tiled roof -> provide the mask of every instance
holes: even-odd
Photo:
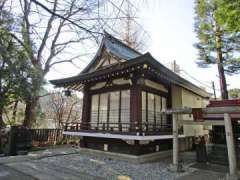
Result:
[[[112,55],[125,60],[130,60],[137,57],[142,55],[141,53],[123,43],[122,41],[105,32],[100,46],[95,56],[88,65],[80,74],[82,74],[88,72],[90,68],[98,62],[99,58],[101,58],[101,55],[104,49]]]
[[[105,32],[102,42],[99,49],[97,53],[93,59],[88,65],[79,75],[67,78],[49,81],[58,86],[64,83],[73,83],[83,81],[90,78],[101,75],[109,71],[113,71],[121,67],[117,65],[113,65],[106,69],[100,69],[93,71],[89,72],[89,69],[96,64],[101,57],[104,48],[111,54],[121,59],[127,60],[122,65],[123,67],[127,66],[131,66],[134,64],[141,63],[145,62],[151,64],[152,67],[156,68],[158,72],[160,72],[161,76],[164,76],[167,81],[187,89],[201,96],[206,97],[210,97],[210,95],[204,90],[185,79],[170,70],[152,57],[150,53],[142,54],[135,50],[129,47],[119,40],[111,35]]]
[[[119,40],[112,36],[106,33],[105,32],[104,43],[108,51],[112,54],[113,54],[118,57],[123,59],[128,60],[135,58],[141,55],[142,54],[133,49],[129,47],[123,43]]]

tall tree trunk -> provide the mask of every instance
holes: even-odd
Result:
[[[45,73],[44,75],[41,68],[41,64],[36,63],[34,66],[36,72],[32,77],[32,82],[33,80],[32,87],[32,91],[26,99],[25,101],[26,105],[25,112],[25,116],[23,124],[23,126],[30,128],[32,127],[33,123],[37,122],[36,121],[36,117],[37,113],[36,113],[39,100],[39,96],[42,85],[43,85]],[[36,62],[40,62],[40,59],[39,61]],[[34,61],[34,60],[35,59],[31,60]]]
[[[0,73],[0,129],[5,126],[5,124],[3,120],[3,112],[4,104],[2,104],[4,101],[4,96],[2,84],[3,84],[2,75],[2,73]],[[0,71],[1,72],[4,68],[5,64],[5,60],[4,58],[1,66]]]
[[[5,126],[5,124],[3,120],[3,110],[4,109],[0,108],[0,129]]]
[[[23,126],[30,128],[31,128],[34,122],[36,122],[36,116],[37,102],[38,102],[36,98],[33,98],[33,99],[26,102],[25,114],[24,123],[23,121]]]
[[[219,62],[217,63],[219,76],[220,85],[221,95],[222,99],[228,99],[228,94],[226,80],[223,66],[221,62]]]
[[[221,97],[223,99],[228,99],[228,95],[227,86],[225,75],[223,64],[223,59],[221,45],[222,40],[221,39],[220,31],[217,28],[216,34],[216,38],[217,54],[217,64],[219,76],[220,83]]]
[[[18,104],[18,100],[17,99],[14,103],[12,117],[12,119],[15,123],[16,121],[16,117]]]

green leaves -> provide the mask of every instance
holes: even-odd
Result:
[[[204,19],[208,17],[208,15],[207,15],[209,11],[209,3],[208,3],[204,0],[197,0],[196,3],[195,11],[197,15],[198,13],[199,18],[203,18]]]
[[[240,73],[240,58],[232,58],[225,62],[224,67],[225,65],[225,71],[229,74],[231,75],[234,74]]]
[[[240,1],[238,0],[217,0],[217,1],[219,5],[218,11],[216,12],[216,16],[218,23],[222,25],[223,26],[225,26],[227,31],[232,32],[240,32]]]
[[[201,67],[210,67],[208,66],[217,63],[217,53],[222,55],[220,61],[223,63],[225,71],[229,74],[238,73],[240,72],[239,68],[240,66],[239,58],[240,54],[239,55],[240,47],[240,33],[229,31],[227,26],[223,17],[228,18],[238,12],[235,8],[224,0],[197,0],[195,4],[195,11],[196,15],[195,20],[195,32],[197,33],[198,41],[194,46],[198,49],[198,57],[197,64]],[[229,0],[236,5],[236,0]],[[238,3],[239,8],[240,7],[240,3]]]
[[[27,75],[30,68],[27,62],[27,57],[24,49],[16,43],[10,34],[10,25],[3,23],[9,23],[10,21],[5,20],[5,15],[4,17],[1,13],[0,20],[1,24],[0,29],[0,81],[0,108],[2,109],[7,106],[11,104],[14,101],[23,99],[23,94],[27,88],[27,84],[26,73]]]
[[[240,89],[236,88],[232,89],[229,90],[229,95],[231,99],[236,99],[240,98]]]

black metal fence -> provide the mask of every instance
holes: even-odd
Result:
[[[46,142],[50,144],[53,144],[58,141],[62,139],[62,130],[60,129],[31,129],[32,139],[33,143],[34,141],[39,142]]]
[[[61,129],[31,129],[30,132],[31,130],[32,142],[33,146],[46,146],[60,144],[64,144],[69,142],[70,141],[78,141],[79,139],[80,138],[75,136],[65,135],[63,134],[63,130]]]
[[[64,135],[62,129],[27,129],[22,127],[18,128],[17,126],[14,126],[5,133],[2,133],[6,130],[1,130],[0,139],[0,154],[3,153],[7,155],[16,154],[16,150],[26,149],[32,146],[35,147],[44,147],[56,145],[67,144],[75,144],[79,143],[79,137],[75,136],[68,135]]]

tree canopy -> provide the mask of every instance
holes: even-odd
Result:
[[[2,10],[0,14],[0,72],[0,127],[4,125],[3,119],[2,117],[5,110],[4,108],[12,103],[12,102],[22,100],[25,96],[28,85],[29,78],[28,80],[28,74],[30,74],[31,67],[29,65],[27,61],[27,55],[24,49],[16,41],[12,36],[10,32],[13,27],[14,29],[14,21],[11,16],[8,12]]]
[[[97,46],[102,35],[103,30],[119,33],[117,28],[123,19],[132,19],[123,9],[125,2],[130,0],[127,0],[120,2],[116,0],[101,1],[71,0],[55,0],[51,1],[29,0],[21,0],[12,2],[11,0],[4,0],[0,2],[1,12],[11,12],[16,26],[13,28],[8,29],[9,34],[16,44],[20,44],[23,51],[27,58],[26,64],[28,65],[29,69],[26,79],[26,84],[23,95],[24,101],[26,105],[23,126],[31,127],[36,121],[37,108],[41,97],[41,90],[46,82],[45,78],[48,72],[55,66],[61,63],[70,63],[75,67],[80,68],[74,63],[75,59],[81,65],[86,63],[81,59],[92,51],[86,46]],[[134,6],[131,2],[130,7]]]
[[[240,97],[240,89],[238,88],[233,88],[235,89],[230,89],[229,91],[229,95],[231,99],[239,99]]]
[[[238,0],[218,0],[219,5],[219,9],[217,13],[217,19],[220,24],[224,25],[229,32],[240,32],[240,1]]]
[[[227,92],[227,88],[225,76],[225,71],[229,74],[240,73],[240,55],[239,57],[240,45],[239,43],[240,39],[240,33],[232,32],[227,31],[225,25],[222,25],[219,21],[219,11],[222,11],[220,2],[216,0],[197,0],[195,6],[195,11],[196,15],[195,20],[195,30],[197,34],[198,41],[195,45],[199,52],[198,56],[198,60],[197,62],[199,66],[205,68],[211,65],[217,64],[218,68],[222,98],[227,99],[228,97]]]

